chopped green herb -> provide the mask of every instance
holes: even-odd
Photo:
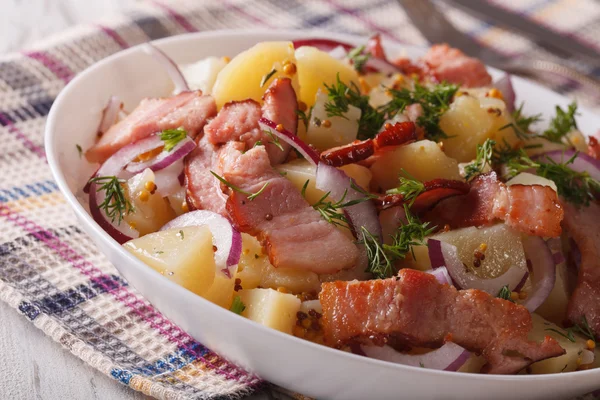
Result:
[[[263,87],[274,74],[278,72],[277,71],[274,67],[270,72],[263,76],[260,83],[260,87]]]
[[[79,158],[81,158],[83,154],[83,152],[82,147],[78,144],[76,144],[76,148],[78,152],[79,156]]]
[[[514,303],[514,302],[511,297],[511,292],[507,284],[500,289],[500,290],[497,296],[497,297]]]
[[[308,127],[309,122],[311,118],[313,107],[311,107],[307,113],[304,111],[298,109],[296,112],[300,120],[302,120],[304,123],[305,127]]]
[[[328,117],[336,116],[348,119],[344,114],[348,111],[350,105],[360,109],[361,113],[357,138],[360,140],[371,138],[375,136],[385,121],[385,117],[383,113],[378,111],[369,104],[369,96],[362,94],[357,86],[353,81],[349,86],[341,82],[338,74],[336,83],[330,86],[325,84],[328,95],[328,101],[325,105],[325,110]]]
[[[571,328],[565,330],[565,332],[562,332],[556,329],[552,328],[546,328],[545,331],[551,331],[556,333],[564,337],[575,344],[576,340],[571,329]]]
[[[165,252],[163,251],[159,251],[161,250],[153,252],[157,255],[163,254]]]
[[[184,238],[184,234],[183,230],[179,230],[178,235],[182,241]]]
[[[409,203],[409,206],[412,206],[415,200],[419,195],[425,191],[425,187],[423,183],[417,180],[406,171],[403,168],[401,172],[409,177],[399,176],[399,183],[398,187],[391,189],[387,190],[386,194],[399,194],[403,196],[404,201]]]
[[[364,53],[365,47],[364,45],[353,49],[348,52],[348,57],[352,62],[354,68],[357,72],[361,73],[368,60],[372,55],[369,53]]]
[[[414,104],[420,104],[423,110],[422,115],[418,117],[416,122],[425,130],[427,138],[436,141],[448,138],[448,135],[440,128],[439,123],[441,117],[448,109],[451,101],[458,90],[458,86],[446,82],[432,86],[430,89],[415,82],[414,91],[406,89],[387,89],[392,97],[391,101],[379,108],[378,111],[382,112],[389,118],[404,110],[407,106]]]
[[[210,171],[212,175],[216,177],[219,181],[231,189],[242,194],[246,195],[249,201],[253,200],[261,194],[266,188],[269,184],[269,182],[267,182],[262,186],[260,190],[255,193],[252,193],[245,191],[242,189],[229,182],[224,178],[220,176],[213,171]]]
[[[419,362],[419,364],[421,368],[425,368],[425,365],[421,362]]]
[[[579,153],[577,153],[566,162],[558,163],[548,157],[543,158],[533,161],[521,148],[519,157],[510,160],[507,164],[510,176],[514,176],[521,172],[534,169],[538,175],[551,180],[556,184],[558,190],[558,194],[562,196],[567,200],[577,205],[589,205],[590,201],[595,200],[596,194],[600,192],[600,181],[592,178],[588,172],[579,172],[574,170],[569,167],[577,157]]]
[[[105,213],[114,223],[117,218],[117,224],[120,224],[124,215],[128,214],[134,210],[134,208],[129,200],[126,196],[122,185],[125,183],[125,180],[120,179],[115,176],[92,177],[89,182],[99,185],[97,192],[105,191],[105,197],[102,203],[98,205],[98,208],[104,210]]]
[[[343,210],[346,207],[348,207],[370,200],[372,195],[368,195],[362,198],[346,201],[348,190],[345,190],[340,200],[336,202],[326,201],[330,194],[330,192],[328,192],[319,199],[313,206],[314,209],[319,212],[326,221],[337,226],[348,227],[348,222]],[[306,187],[308,183],[308,179],[302,189],[302,194],[305,195]]]
[[[531,125],[541,121],[541,114],[536,114],[532,116],[524,116],[523,111],[524,103],[520,103],[522,104],[512,113],[513,120],[514,118],[514,123],[510,123],[500,128],[499,130],[503,130],[509,127],[512,127],[518,137],[523,140],[527,140],[538,136],[531,133]]]
[[[563,143],[562,140],[568,133],[577,128],[577,124],[574,116],[577,114],[577,104],[573,101],[568,107],[566,111],[557,105],[556,108],[556,115],[550,122],[550,127],[541,134],[541,136],[549,141],[556,143]]]
[[[268,143],[275,145],[277,148],[283,152],[285,151],[280,141],[279,137],[278,137],[271,132],[267,130],[263,130],[264,133],[268,135],[271,139]]]
[[[307,179],[304,184],[301,191],[301,194],[305,199],[306,195],[306,191],[310,181],[310,179]]]
[[[494,147],[496,144],[495,140],[488,139],[481,145],[477,145],[476,159],[465,167],[465,180],[469,181],[476,176],[481,174],[485,172],[486,167],[491,167],[493,162],[494,154]]]
[[[245,304],[242,301],[240,296],[235,296],[233,300],[231,305],[230,310],[231,311],[239,315],[243,312],[246,308]]]
[[[253,147],[262,146],[263,144],[264,143],[260,140],[259,140],[256,142],[255,143]]]
[[[165,142],[164,149],[166,152],[170,151],[182,140],[188,136],[186,130],[181,127],[176,129],[169,129],[165,130],[160,133],[160,139]]]

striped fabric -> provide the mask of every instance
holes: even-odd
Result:
[[[93,367],[136,390],[161,399],[182,399],[240,398],[265,385],[256,377],[231,364],[196,341],[159,313],[122,278],[77,226],[74,218],[52,179],[43,150],[43,128],[49,109],[60,90],[77,74],[90,65],[117,51],[150,40],[172,35],[214,29],[263,27],[320,29],[365,34],[381,32],[386,40],[425,45],[424,41],[394,0],[328,0],[322,1],[280,0],[261,1],[249,0],[190,0],[168,2],[142,1],[127,13],[93,26],[81,27],[23,53],[0,57],[0,234],[0,297],[53,339]],[[509,6],[557,30],[577,36],[600,47],[600,6],[592,0],[523,0]],[[512,57],[527,55],[549,56],[528,40],[470,17],[444,5],[452,21],[483,42]],[[556,81],[552,85],[558,90],[576,97],[592,106],[600,104],[598,93],[586,93],[574,83]],[[599,77],[600,71],[588,71]]]

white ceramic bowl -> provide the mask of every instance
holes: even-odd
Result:
[[[536,399],[565,398],[592,391],[600,386],[600,369],[561,374],[529,376],[491,376],[439,371],[394,364],[366,358],[311,343],[267,328],[223,309],[171,282],[144,264],[125,250],[98,226],[87,211],[87,201],[81,190],[95,168],[77,155],[75,147],[78,143],[85,149],[93,143],[102,108],[110,95],[115,94],[125,101],[126,108],[132,110],[143,97],[167,95],[171,88],[171,83],[164,71],[138,48],[130,48],[95,64],[70,82],[57,98],[50,112],[46,129],[46,148],[49,164],[60,189],[75,212],[83,228],[128,281],[163,313],[196,339],[235,363],[278,385],[321,399],[386,399],[395,398],[418,399]],[[327,37],[357,44],[365,43],[365,38],[321,32],[251,30],[247,31],[220,31],[184,35],[157,41],[157,45],[179,63],[187,63],[209,56],[233,56],[260,41],[293,39],[303,37]],[[519,101],[525,101],[527,113],[542,113],[548,117],[557,103],[564,107],[569,102],[566,98],[522,79],[514,79],[515,87]],[[592,132],[600,126],[600,118],[583,110],[578,120],[582,131]],[[385,43],[388,50],[397,53],[404,50],[411,57],[419,56],[424,50]]]

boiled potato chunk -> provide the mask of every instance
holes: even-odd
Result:
[[[271,289],[260,289],[245,289],[237,293],[246,307],[242,314],[242,316],[266,326],[288,334],[292,334],[292,329],[296,322],[296,315],[300,308],[301,302],[295,295],[284,293]]]
[[[154,185],[155,178],[154,173],[151,169],[146,169],[141,173],[136,175],[128,180],[127,185],[129,198],[133,207],[134,211],[124,216],[124,219],[131,227],[139,232],[140,236],[157,231],[164,225],[176,216],[168,201],[160,196],[157,190],[147,190]]]
[[[511,145],[517,144],[518,139],[512,128],[499,129],[511,122],[508,116],[504,102],[498,99],[485,97],[481,99],[471,95],[463,95],[456,98],[447,112],[443,114],[440,120],[440,127],[450,138],[444,140],[444,153],[460,162],[469,162],[475,158],[478,144],[483,144],[486,139],[492,139],[499,143],[504,143],[504,140]]]
[[[340,81],[348,85],[352,82],[358,85],[358,75],[352,66],[340,60],[334,58],[328,53],[311,46],[303,46],[296,50],[295,55],[297,66],[297,72],[300,88],[298,99],[309,107],[315,104],[315,97],[319,89],[325,93],[325,85],[331,86],[337,83],[337,79],[338,73]]]
[[[387,190],[398,186],[398,179],[403,170],[419,181],[427,181],[439,178],[462,180],[460,175],[457,161],[447,156],[435,142],[427,140],[423,140],[414,143],[389,149],[379,156],[371,167],[374,182],[379,185],[382,189]]]
[[[533,374],[540,374],[555,373],[575,371],[580,365],[582,351],[587,349],[587,339],[582,336],[575,333],[573,335],[575,343],[555,331],[567,334],[565,330],[536,314],[532,314],[533,328],[529,335],[529,339],[539,342],[543,341],[545,336],[549,336],[557,340],[561,346],[566,350],[566,354],[561,356],[548,359],[531,364],[530,368]],[[595,362],[591,365],[598,365],[599,361],[599,352],[595,349]]]
[[[366,190],[369,190],[371,180],[373,175],[369,169],[363,166],[356,164],[349,164],[338,168],[342,170],[355,181],[357,185]]]
[[[227,64],[225,58],[221,57],[208,57],[192,64],[185,65],[180,68],[191,90],[201,90],[203,94],[210,94],[219,73]]]
[[[244,290],[259,287],[274,288],[272,289],[284,288],[292,293],[315,292],[320,289],[320,282],[317,274],[311,271],[286,268],[276,268],[271,264],[267,255],[263,253],[262,247],[256,238],[248,234],[242,233],[242,253],[238,267],[238,271],[235,277],[241,280],[241,285]]]
[[[328,101],[328,95],[320,91],[317,94],[316,102],[312,111],[305,138],[306,141],[320,150],[323,150],[348,144],[356,140],[358,132],[359,126],[358,122],[361,116],[361,110],[349,104],[347,111],[343,113],[343,116],[329,116],[325,109],[325,105]]]
[[[234,57],[219,73],[213,87],[212,94],[219,109],[226,103],[231,101],[252,99],[260,102],[269,84],[277,77],[292,77],[292,85],[298,94],[298,83],[297,74],[290,76],[286,75],[282,67],[287,63],[296,63],[293,44],[289,42],[261,42]],[[273,69],[277,70],[261,88],[261,82]]]

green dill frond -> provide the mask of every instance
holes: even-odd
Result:
[[[117,220],[119,226],[124,216],[134,211],[134,208],[125,194],[123,185],[126,181],[113,176],[102,176],[100,177],[95,177],[90,179],[89,183],[94,183],[98,185],[97,192],[105,191],[105,196],[104,201],[98,205],[98,208],[103,210],[106,215],[110,218],[113,223]]]
[[[168,152],[172,150],[177,144],[187,137],[187,131],[181,127],[176,129],[169,129],[162,131],[159,135],[160,139],[164,141],[164,150]]]

